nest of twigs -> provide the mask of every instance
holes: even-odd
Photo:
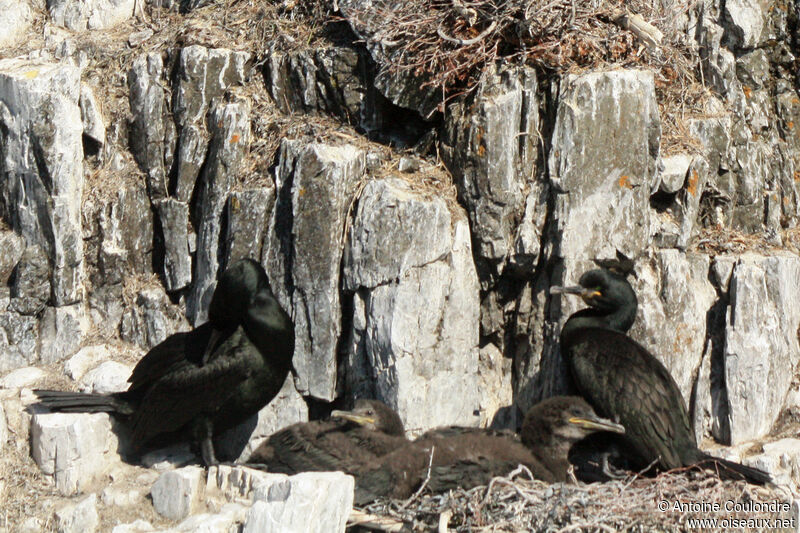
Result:
[[[411,74],[418,79],[421,87],[441,96],[440,111],[450,99],[469,92],[476,87],[485,69],[499,60],[528,64],[536,67],[543,76],[554,76],[591,69],[614,68],[649,68],[655,73],[657,95],[663,116],[675,117],[665,125],[664,144],[667,152],[687,151],[686,136],[681,127],[684,117],[701,113],[707,94],[700,75],[699,56],[687,34],[688,15],[693,6],[691,0],[668,0],[654,3],[641,0],[592,0],[584,2],[568,0],[410,0],[403,2],[391,0],[349,3],[342,11],[351,23],[381,56],[378,61],[385,72]]]
[[[791,520],[794,512],[791,493],[788,489],[759,487],[741,482],[723,481],[711,473],[695,469],[662,474],[655,478],[632,476],[627,479],[603,483],[550,485],[533,479],[521,466],[507,477],[495,478],[489,486],[434,495],[424,495],[409,501],[378,501],[351,517],[351,522],[374,530],[393,531],[424,530],[477,531],[681,531],[696,527],[713,527],[712,523],[691,524],[692,520],[717,519],[717,528],[736,525],[748,530],[768,530],[766,521],[780,519]],[[750,524],[732,521],[750,519]]]

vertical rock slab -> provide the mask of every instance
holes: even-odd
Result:
[[[197,45],[192,45],[181,50],[177,70],[178,76],[175,82],[172,110],[178,130],[176,181],[170,186],[170,194],[182,201],[189,202],[206,155],[209,130],[215,127],[213,118],[209,118],[208,129],[206,125],[206,116],[213,100],[220,97],[229,87],[242,84],[247,77],[246,64],[250,56],[244,52],[236,52],[225,49],[210,49]]]
[[[165,84],[163,59],[159,53],[150,53],[136,58],[128,74],[129,104],[133,116],[131,142],[131,150],[139,166],[147,176],[148,193],[153,201],[166,197],[168,187],[167,176],[171,163],[170,157],[174,140],[174,124],[169,114]]]
[[[271,217],[275,202],[275,189],[264,187],[232,192],[228,198],[225,211],[226,226],[224,243],[225,247],[225,264],[229,265],[243,258],[250,258],[260,260],[268,224]]]
[[[515,246],[514,239],[517,227],[526,209],[526,189],[535,178],[539,139],[539,120],[536,76],[532,68],[517,67],[498,71],[491,70],[484,76],[474,96],[464,102],[450,107],[444,128],[442,152],[445,163],[454,176],[460,200],[467,209],[476,248],[481,278],[485,285],[497,279],[510,256],[518,249],[521,253],[538,255],[538,242],[535,227],[532,232],[536,243],[527,243],[524,238]],[[531,207],[525,218],[529,223],[537,220],[539,232],[545,220],[536,218],[534,211],[546,209],[543,204]],[[526,262],[530,268],[536,261],[529,258]]]
[[[199,197],[199,220],[197,230],[197,247],[195,259],[194,282],[187,303],[187,315],[196,324],[206,321],[207,310],[214,289],[219,267],[219,253],[222,234],[222,213],[232,185],[238,174],[250,141],[250,107],[248,101],[229,103],[219,103],[210,112],[209,123],[212,139],[201,179]]]
[[[337,47],[329,47],[320,49],[270,53],[265,63],[265,77],[267,81],[267,87],[277,107],[284,113],[305,112],[323,112],[339,118],[354,125],[360,124],[365,113],[365,99],[370,88],[366,78],[367,69],[364,56],[353,48]]]
[[[80,92],[80,69],[65,63],[34,62],[21,59],[2,59],[0,63],[0,171],[3,210],[13,229],[24,237],[27,243],[40,245],[45,249],[53,268],[51,283],[53,303],[58,306],[77,302],[83,297],[82,276],[83,245],[80,210],[84,184],[82,136],[83,126],[79,104]]]
[[[51,20],[57,25],[66,27],[74,31],[78,31],[88,29],[93,30],[109,28],[127,20],[133,16],[136,0],[48,0],[47,5]]]
[[[676,250],[660,250],[653,253],[649,261],[639,261],[636,271],[638,279],[631,279],[639,302],[636,321],[629,333],[630,337],[641,344],[666,366],[677,383],[687,407],[691,406],[693,390],[706,345],[707,336],[712,332],[707,331],[707,315],[717,299],[717,294],[709,279],[710,260],[708,256],[696,254],[684,254]]]
[[[577,279],[573,265],[576,260],[594,258],[614,258],[616,250],[635,258],[649,243],[649,195],[656,177],[660,137],[660,126],[652,71],[621,70],[567,76],[561,83],[551,151],[548,162],[552,185],[557,191],[555,206],[556,234],[553,242],[554,256],[566,259],[565,279]]]
[[[340,273],[345,223],[354,192],[365,172],[365,156],[363,151],[350,145],[335,146],[309,142],[305,140],[286,140],[281,145],[276,173],[277,199],[270,225],[268,267],[276,294],[283,304],[290,303],[295,324],[295,347],[294,366],[297,371],[297,388],[302,393],[329,401],[335,398],[337,347],[341,332]]]
[[[402,179],[389,178],[369,182],[362,193],[355,218],[349,233],[343,270],[345,288],[354,291],[351,343],[348,349],[346,374],[347,386],[354,397],[378,397],[396,408],[408,429],[415,432],[447,424],[478,425],[483,394],[479,389],[478,333],[479,329],[479,286],[472,255],[467,221],[461,210],[452,211],[443,198],[416,191]]]
[[[189,204],[172,198],[163,198],[154,202],[160,225],[164,246],[164,253],[163,270],[165,286],[168,291],[175,291],[185,288],[191,283],[192,275],[192,260],[189,250],[189,239],[188,232]]]
[[[90,329],[90,320],[83,303],[68,306],[56,307],[46,307],[39,322],[39,349],[40,359],[42,363],[48,364],[63,360],[77,352]]]
[[[114,199],[107,204],[99,213],[99,225],[102,236],[99,260],[99,268],[106,283],[120,283],[125,276],[133,274],[146,274],[151,272],[153,239],[153,218],[149,200],[144,185],[136,185],[119,191]]]
[[[725,378],[729,404],[731,445],[765,436],[779,415],[791,384],[793,371],[800,360],[800,349],[797,332],[800,321],[800,257],[788,254],[766,256],[744,254],[734,267],[730,283],[730,302],[726,323],[724,352]]]

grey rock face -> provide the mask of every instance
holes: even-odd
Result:
[[[730,441],[734,444],[763,436],[767,433],[778,416],[791,383],[792,375],[786,369],[795,368],[800,356],[797,333],[800,322],[800,308],[796,305],[800,296],[800,259],[792,255],[759,256],[747,254],[741,257],[733,269],[730,290],[730,304],[726,324],[724,353],[725,379],[730,409]]]
[[[26,247],[23,239],[18,235],[11,231],[0,231],[0,247],[3,251],[2,257],[0,257],[0,283],[6,286],[14,269],[20,260]],[[46,274],[43,277],[45,284],[48,278]]]
[[[102,113],[98,102],[90,85],[82,84],[79,102],[83,127],[83,135],[93,140],[100,147],[105,144],[105,126]]]
[[[40,358],[43,363],[47,364],[63,360],[77,352],[90,328],[90,321],[83,303],[69,306],[59,307],[47,307],[44,312],[39,323],[39,346]]]
[[[167,196],[167,171],[172,163],[169,156],[173,148],[175,126],[169,114],[166,91],[164,87],[164,66],[160,53],[151,53],[136,58],[128,75],[129,101],[133,117],[131,150],[137,162],[147,176],[148,191],[153,201]]]
[[[108,28],[125,21],[134,15],[135,0],[85,0],[78,2],[73,2],[66,0],[48,0],[47,5],[50,16],[53,22],[58,25],[67,27],[71,30],[76,31],[88,29],[93,30]]]
[[[172,520],[180,520],[188,516],[196,506],[200,497],[201,481],[204,471],[202,467],[194,466],[189,466],[174,470],[164,472],[153,485],[151,489],[151,494],[155,510],[161,515]]]
[[[176,153],[178,158],[176,182],[172,185],[171,194],[179,200],[189,202],[203,163],[208,145],[208,130],[206,126],[206,116],[214,99],[218,98],[230,87],[243,84],[247,76],[247,63],[250,54],[223,49],[208,49],[194,44],[181,50],[178,68],[178,78],[175,83],[172,110],[178,130],[178,141]],[[247,145],[246,139],[242,138],[243,143],[235,143],[229,147],[235,150]],[[208,124],[209,129],[215,127],[215,120],[210,118]]]
[[[273,289],[282,304],[290,301],[295,325],[295,354],[293,362],[297,373],[297,386],[300,393],[331,401],[335,397],[337,345],[341,331],[340,272],[345,222],[355,189],[364,174],[365,164],[364,152],[352,146],[333,146],[300,140],[281,143],[276,172],[277,198],[270,226],[270,237],[267,261]]]
[[[209,154],[201,178],[200,203],[203,207],[199,220],[197,235],[197,249],[194,268],[194,281],[187,303],[187,315],[196,324],[204,322],[219,268],[218,252],[222,235],[221,218],[226,200],[234,179],[237,175],[250,139],[250,108],[248,102],[221,104],[211,110],[209,120],[212,139],[209,149]]]
[[[188,330],[189,326],[179,307],[171,303],[162,288],[147,288],[139,291],[133,306],[124,311],[120,328],[120,335],[122,339],[137,345],[148,350],[175,332]]]
[[[99,524],[99,516],[97,510],[97,496],[92,494],[75,504],[70,504],[60,509],[55,513],[58,533],[93,533],[97,528]]]
[[[0,0],[0,11],[4,14],[2,20],[0,20],[0,47],[12,47],[24,39],[31,25],[33,19],[31,5],[25,0]]]
[[[691,238],[695,236],[700,227],[698,219],[701,198],[709,177],[709,171],[707,161],[702,157],[693,157],[677,156],[677,165],[673,165],[674,157],[668,167],[666,158],[664,162],[666,167],[661,180],[660,191],[666,194],[668,200],[656,212],[653,220],[654,242],[658,247],[685,250],[689,243]],[[675,189],[671,194],[666,191]],[[668,172],[667,177],[663,176]]]
[[[84,183],[82,156],[83,125],[79,109],[80,86],[80,69],[64,63],[29,62],[21,59],[0,59],[0,92],[3,96],[3,103],[0,107],[0,121],[3,125],[0,146],[2,186],[0,186],[5,213],[13,229],[24,237],[27,243],[42,246],[53,267],[51,282],[53,303],[60,306],[77,302],[83,297],[82,278],[83,244],[81,228],[81,201]]]
[[[165,288],[169,291],[176,291],[186,287],[191,283],[192,275],[192,261],[189,251],[188,233],[189,215],[189,205],[185,202],[180,201],[173,198],[164,198],[154,202],[155,207],[158,214],[164,245],[164,270]]]
[[[39,335],[38,319],[34,316],[26,316],[11,312],[0,312],[0,360],[0,372],[35,363],[38,357],[37,350]]]
[[[660,129],[652,72],[626,70],[579,75],[568,75],[561,85],[551,151],[548,163],[553,187],[557,190],[555,213],[557,239],[553,243],[555,256],[567,259],[565,273],[567,279],[577,278],[572,266],[574,261],[585,258],[613,258],[617,250],[633,258],[648,245],[649,233],[649,195],[656,176],[656,163],[659,151]]]
[[[55,476],[56,487],[62,495],[73,495],[84,491],[105,473],[112,462],[120,461],[117,452],[117,438],[112,429],[110,418],[106,413],[90,414],[74,414],[62,413],[46,414],[38,413],[33,415],[31,423],[31,455],[44,473]]]
[[[528,196],[526,205],[526,188],[536,179],[539,138],[539,119],[536,74],[531,68],[510,68],[498,72],[490,71],[483,78],[474,97],[460,104],[453,106],[445,125],[442,152],[447,166],[454,175],[460,198],[468,210],[472,231],[476,240],[478,257],[482,259],[482,280],[493,281],[498,277],[506,263],[518,248],[525,258],[517,261],[529,265],[535,263],[544,219],[537,216],[537,212],[545,213],[545,204],[537,202],[543,199],[534,191]],[[517,246],[512,245],[517,226],[523,217],[523,209],[525,214],[524,222],[533,227],[519,234]]]
[[[420,200],[403,179],[392,178],[370,181],[363,190],[354,222],[350,231],[343,264],[344,288],[353,292],[361,287],[375,287],[397,280],[410,269],[445,259],[452,249],[452,222],[449,209],[445,203]]]
[[[10,280],[11,298],[9,305],[9,309],[23,315],[34,315],[40,312],[50,297],[50,270],[48,260],[44,250],[40,246],[33,245],[25,248],[13,272]]]
[[[127,381],[132,372],[132,367],[113,361],[106,361],[85,374],[81,380],[81,390],[85,392],[89,392],[101,394],[108,394],[127,390],[129,384]]]
[[[691,405],[693,387],[706,345],[707,331],[707,314],[718,298],[716,292],[708,277],[710,263],[709,256],[694,254],[683,254],[676,250],[659,250],[646,262],[640,261],[637,267],[637,280],[633,280],[639,303],[636,321],[629,335],[644,346],[667,367],[677,383],[687,406]]]
[[[287,53],[272,52],[265,63],[265,76],[267,80],[267,87],[277,107],[284,113],[303,112],[320,112],[332,115],[352,124],[360,124],[365,113],[365,99],[369,88],[367,83],[365,58],[353,48],[332,47],[312,50],[303,50]]]
[[[99,213],[99,226],[102,237],[98,265],[105,284],[120,283],[127,274],[145,274],[152,271],[153,219],[149,201],[144,186],[135,186],[118,191],[115,200],[108,203]]]
[[[339,472],[310,472],[289,476],[271,475],[272,481],[257,486],[253,498],[254,502],[246,517],[242,533],[295,531],[318,532],[344,532],[348,516],[352,508],[354,484],[353,477]]]
[[[230,265],[243,258],[249,258],[259,261],[262,255],[264,240],[268,225],[275,204],[275,191],[271,188],[258,188],[234,192],[229,195],[225,210],[226,228],[224,241],[225,253],[225,264]]]
[[[36,367],[26,367],[14,370],[3,377],[0,381],[0,388],[9,389],[19,389],[31,386],[46,376],[45,375],[44,371]]]
[[[753,48],[761,44],[765,26],[765,14],[762,6],[764,2],[757,0],[731,0],[725,2],[724,15],[724,21],[726,28],[730,31],[732,39],[731,44],[739,48]]]
[[[349,392],[356,397],[379,398],[396,407],[407,428],[415,432],[446,424],[477,425],[480,421],[481,392],[478,388],[478,351],[479,305],[477,276],[472,258],[468,227],[463,212],[453,217],[443,199],[416,193],[399,179],[388,179],[370,182],[363,192],[349,237],[346,286],[358,291],[354,294],[351,343],[349,347],[346,373]],[[434,254],[428,256],[400,247],[392,254],[392,241],[397,236],[399,241],[417,244],[419,250],[446,250],[446,255]],[[358,262],[368,257],[377,258],[371,271]],[[415,228],[423,233],[411,237],[408,232]],[[424,214],[428,219],[411,218]],[[458,403],[448,400],[457,395]],[[386,245],[390,253],[382,254]]]
[[[379,70],[373,82],[376,88],[388,99],[396,105],[419,112],[422,116],[427,118],[435,112],[441,100],[441,96],[436,88],[424,86],[425,78],[408,69],[387,69],[387,60],[395,54],[402,53],[402,50],[385,41],[385,37],[380,34],[381,26],[384,21],[384,13],[391,10],[391,2],[381,2],[379,6],[371,0],[340,0],[338,4],[339,10],[359,38],[365,41],[367,50],[375,63],[379,66]]]
[[[525,284],[516,299],[514,324],[516,381],[515,399],[524,411],[541,398],[566,392],[568,376],[557,345],[561,325],[568,316],[583,306],[580,302],[565,298],[550,299],[547,291],[550,285],[575,284],[582,273],[596,267],[591,260],[614,258],[618,251],[635,258],[650,245],[650,194],[656,183],[660,136],[660,128],[652,72],[627,70],[565,76],[560,85],[549,160],[550,189],[555,195],[549,234],[545,236],[545,253],[552,267],[552,273],[545,272]]]

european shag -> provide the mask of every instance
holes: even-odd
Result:
[[[356,402],[353,411],[332,411],[330,419],[293,424],[275,433],[253,452],[248,462],[262,465],[270,472],[293,474],[306,471],[329,471],[338,470],[353,474],[366,463],[386,454],[407,443],[402,422],[398,414],[385,404],[376,400],[361,399]]]
[[[356,473],[355,503],[361,505],[380,497],[407,498],[427,479],[427,488],[435,493],[459,487],[466,489],[488,483],[493,477],[507,474],[520,464],[526,466],[536,478],[548,482],[567,481],[569,469],[567,454],[572,444],[596,431],[625,432],[622,426],[597,416],[589,405],[580,397],[554,397],[541,402],[529,410],[525,417],[519,436],[511,432],[476,428],[449,427],[432,430]]]
[[[131,451],[137,452],[156,437],[176,432],[199,443],[203,462],[207,465],[217,464],[212,441],[213,435],[244,421],[271,401],[281,388],[291,368],[294,349],[294,327],[290,317],[281,307],[273,295],[264,269],[255,261],[245,259],[234,264],[220,276],[209,307],[209,321],[190,332],[174,334],[150,350],[134,368],[126,391],[107,395],[43,390],[34,391],[40,399],[40,404],[53,411],[68,412],[110,412],[125,420],[131,431]]]
[[[697,448],[695,434],[682,396],[674,380],[665,366],[644,348],[626,335],[636,317],[637,299],[631,286],[622,275],[603,268],[585,272],[575,287],[551,287],[550,292],[579,295],[590,307],[574,313],[566,322],[560,334],[561,350],[567,361],[577,388],[600,414],[620,422],[626,429],[625,437],[641,461],[647,464],[657,460],[662,469],[671,469],[698,464],[716,468],[723,477],[763,484],[771,479],[769,475],[760,470],[710,456]]]

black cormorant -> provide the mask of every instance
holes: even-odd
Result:
[[[427,479],[427,487],[435,493],[459,487],[466,489],[488,483],[493,477],[507,474],[519,465],[525,465],[537,479],[548,482],[559,482],[568,480],[569,465],[567,455],[572,444],[596,431],[625,432],[622,426],[597,416],[589,405],[580,397],[554,397],[543,401],[530,409],[526,415],[519,436],[511,432],[486,429],[454,427],[434,429],[424,434],[414,441],[362,468],[356,475],[356,488],[355,503],[361,505],[380,497],[407,498]]]
[[[342,471],[353,474],[366,463],[386,454],[407,443],[402,422],[398,414],[385,404],[376,400],[358,399],[352,411],[332,411],[330,419],[293,424],[275,433],[253,452],[248,462],[262,465],[270,472],[293,474],[306,471]]]
[[[137,452],[155,437],[176,432],[199,443],[203,461],[207,465],[217,464],[211,436],[246,420],[271,401],[281,388],[291,368],[294,349],[294,327],[290,317],[281,307],[273,295],[264,269],[255,261],[245,259],[234,264],[220,276],[209,307],[209,321],[190,332],[174,334],[153,348],[139,361],[128,380],[130,384],[126,391],[107,395],[41,390],[35,391],[42,405],[53,411],[70,412],[109,412],[122,416],[131,430],[131,451]]]
[[[560,334],[561,350],[567,361],[577,388],[599,413],[620,422],[626,429],[625,437],[641,461],[647,464],[657,460],[662,468],[671,469],[698,464],[716,466],[722,476],[764,484],[771,478],[760,470],[710,456],[699,449],[683,398],[674,380],[664,365],[644,348],[625,334],[635,321],[637,302],[636,295],[627,280],[619,274],[603,268],[584,273],[576,287],[551,287],[551,294],[561,293],[579,295],[590,307],[574,313],[566,322]]]

